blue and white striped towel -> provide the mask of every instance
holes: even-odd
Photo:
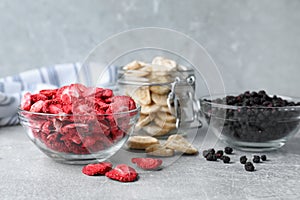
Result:
[[[42,89],[48,89],[60,87],[66,85],[77,82],[83,83],[88,85],[91,84],[91,74],[97,75],[97,73],[94,73],[95,68],[91,69],[91,67],[84,67],[79,63],[72,63],[68,64],[61,64],[53,66],[45,67],[40,68],[23,72],[19,74],[13,76],[9,76],[4,78],[0,78],[0,126],[4,126],[15,125],[19,123],[17,112],[18,107],[20,104],[22,96],[25,92],[36,92]],[[105,87],[113,86],[111,85],[116,82],[116,67],[110,67],[109,70],[105,70],[103,75],[101,75],[101,79],[97,80],[97,85]],[[99,66],[92,66],[97,67],[99,72]]]

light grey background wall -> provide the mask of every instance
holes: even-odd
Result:
[[[119,32],[138,27],[153,26],[169,28],[182,32],[192,37],[204,46],[213,58],[220,69],[225,83],[226,90],[233,91],[241,91],[249,89],[267,89],[269,92],[300,96],[299,82],[300,66],[300,0],[254,0],[250,1],[224,0],[112,0],[62,0],[48,1],[44,0],[34,1],[0,0],[0,77],[17,73],[28,69],[60,63],[82,61],[91,49],[108,37]]]

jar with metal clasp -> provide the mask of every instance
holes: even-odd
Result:
[[[174,61],[163,57],[155,57],[150,64],[148,63],[140,61],[134,61],[118,69],[118,75],[117,86],[119,91],[132,97],[137,103],[141,105],[141,114],[135,130],[134,135],[148,135],[156,137],[167,137],[172,134],[184,134],[189,129],[203,126],[200,120],[199,103],[195,100],[196,78],[193,69],[178,64]]]

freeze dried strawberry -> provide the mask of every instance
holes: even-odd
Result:
[[[102,120],[100,121],[100,120],[98,121],[94,124],[93,124],[91,128],[91,132],[95,133],[96,134],[102,133],[103,134],[106,136],[108,136],[110,134],[110,130],[109,123],[106,121]]]
[[[84,114],[89,114],[94,112],[95,111],[91,108],[93,107],[88,106],[87,104],[83,104],[80,102],[76,102],[74,105],[73,109],[73,113],[77,115]]]
[[[62,104],[62,109],[64,113],[68,114],[72,114],[72,105],[70,104],[64,104],[63,106]]]
[[[72,92],[73,90],[75,95],[73,96],[77,97],[78,93],[80,97],[81,95],[82,97],[82,95],[87,89],[87,87],[82,84],[78,83],[74,83],[76,84],[72,84],[68,87],[71,89]]]
[[[125,164],[120,164],[115,167],[115,168],[110,171],[105,173],[105,177],[106,175],[108,178],[122,182],[132,182],[136,180],[138,176],[137,172],[132,168]]]
[[[49,133],[50,135],[50,132],[55,130],[55,126],[54,128],[52,121],[46,121],[42,126],[41,130],[48,135]]]
[[[61,105],[57,104],[51,104],[50,106],[49,104],[49,109],[48,113],[52,114],[56,114],[63,113],[63,111],[61,107]]]
[[[109,108],[109,104],[106,103],[101,100],[97,100],[99,99],[95,100],[94,105],[96,110],[98,111],[103,110],[104,111],[108,109]]]
[[[104,89],[102,96],[103,99],[109,98],[113,96],[113,91],[109,89]]]
[[[138,167],[145,170],[154,170],[158,169],[161,165],[162,164],[162,160],[161,159],[149,158],[132,158],[131,162],[137,164]]]
[[[82,141],[77,132],[75,133],[68,132],[70,133],[63,135],[60,139],[60,140],[65,142],[66,143],[67,141],[70,142],[77,144],[81,144]]]
[[[62,107],[61,104],[58,103],[57,100],[48,100],[44,101],[44,102],[42,110],[45,113],[56,114],[63,113]]]
[[[31,95],[28,91],[27,93],[25,93],[21,101],[21,109],[28,111],[30,110],[31,106]]]
[[[41,100],[40,100],[36,102],[31,106],[30,111],[31,112],[41,112],[43,107],[43,103],[45,103]]]
[[[48,89],[44,90],[41,90],[39,93],[44,95],[48,97],[50,99],[54,99],[58,89]]]
[[[84,137],[82,142],[82,146],[87,147],[85,148],[89,148],[93,146],[96,142],[95,138],[91,136],[86,136],[88,137]]]
[[[31,96],[31,100],[32,102],[36,102],[42,100],[43,101],[48,100],[48,97],[42,94],[32,94]]]
[[[110,104],[112,102],[112,98],[110,97],[111,98],[107,98],[103,101],[105,101],[105,103]]]
[[[114,96],[112,99],[112,104],[111,102],[110,106],[112,113],[124,112],[135,109],[136,107],[134,100],[131,97],[127,96]]]
[[[59,88],[57,92],[56,97],[57,98],[63,102],[65,104],[71,104],[72,102],[72,97],[70,93],[72,93],[74,95],[75,92],[70,91],[69,87],[68,86],[64,86],[60,88]],[[78,96],[79,98],[79,93]]]
[[[104,150],[106,147],[101,141],[97,141],[95,144],[89,147],[88,148],[89,152],[93,153],[96,152]]]
[[[124,132],[121,130],[117,130],[111,133],[111,137],[114,142],[116,142],[123,138],[124,136]]]
[[[112,169],[112,164],[108,162],[102,162],[94,164],[89,164],[83,167],[82,169],[82,173],[86,174],[84,175],[92,176],[99,175],[103,175]]]
[[[80,132],[88,132],[89,130],[89,126],[87,124],[79,123],[70,123],[72,124],[68,124],[62,127],[61,131],[63,132],[61,133],[67,133],[71,130],[78,130]]]

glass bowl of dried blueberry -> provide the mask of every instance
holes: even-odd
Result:
[[[200,99],[201,111],[209,125],[209,128],[222,140],[229,144],[234,146],[239,149],[247,151],[264,151],[277,149],[283,146],[289,138],[299,131],[300,125],[300,107],[299,98],[286,97],[275,95],[269,95],[264,91],[262,90],[258,92],[251,92],[247,91],[238,95],[213,95],[204,97]]]
[[[38,148],[48,156],[56,161],[71,164],[82,164],[103,161],[115,154],[124,144],[132,133],[139,116],[140,110],[140,106],[136,104],[129,96],[115,96],[112,90],[108,89],[87,87],[81,84],[72,84],[58,89],[50,90],[42,90],[38,93],[34,94],[26,93],[23,98],[18,112],[21,125],[24,127],[29,138]]]

